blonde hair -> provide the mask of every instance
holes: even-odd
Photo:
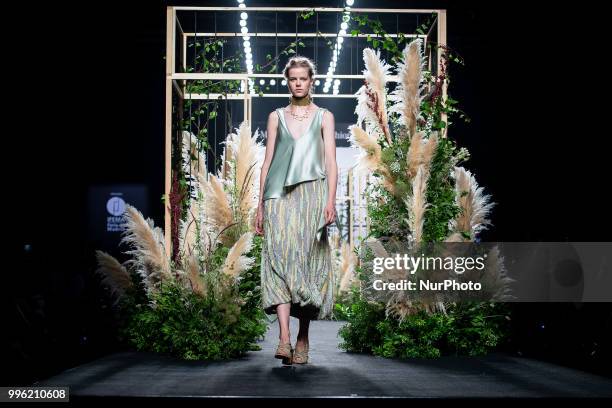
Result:
[[[287,81],[289,79],[288,75],[291,68],[301,67],[308,68],[309,76],[312,80],[316,74],[316,68],[313,62],[308,58],[304,56],[294,56],[289,59],[283,71],[283,75]]]
[[[303,67],[308,69],[308,75],[312,80],[316,74],[316,69],[315,65],[312,60],[307,57],[303,56],[295,56],[290,58],[287,63],[283,71],[283,75],[287,82],[289,81],[288,73],[291,68]],[[310,91],[311,97],[314,90],[314,80],[311,86]]]

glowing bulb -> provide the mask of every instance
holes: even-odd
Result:
[[[241,31],[244,35],[245,34],[248,32],[248,28],[243,26],[241,29]]]
[[[346,0],[346,5],[351,6],[354,4],[354,0]]]
[[[338,43],[342,44],[344,40],[343,37],[338,37],[337,40]]]
[[[346,30],[348,28],[348,24],[346,22],[342,22],[344,23],[341,23],[341,28],[342,30]]]
[[[287,84],[286,80],[283,79],[281,83],[283,86],[286,86]]]
[[[249,15],[245,12],[242,12],[240,15],[241,19],[243,20],[247,20],[248,16]]]
[[[320,81],[318,80],[315,81],[315,86],[319,86],[320,85]]]
[[[247,24],[246,20],[240,20],[240,23],[239,23],[241,27],[245,27]]]

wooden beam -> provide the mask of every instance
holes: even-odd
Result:
[[[447,19],[446,10],[438,10],[438,21],[437,28],[438,44],[447,46]],[[446,125],[442,133],[442,137],[447,137],[448,131],[448,117],[446,113],[441,113],[441,119]],[[445,79],[442,85],[442,98],[445,103],[448,97],[448,81]],[[439,74],[443,63],[442,60],[440,51],[438,50],[438,70]]]
[[[171,222],[170,199],[172,175],[172,104],[173,80],[172,76],[174,72],[176,23],[176,10],[172,7],[167,7],[166,46],[166,61],[165,118],[165,173],[164,218],[164,233],[166,254],[169,258],[172,252],[171,229]]]

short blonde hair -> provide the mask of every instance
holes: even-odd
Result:
[[[286,80],[289,81],[288,75],[291,68],[301,67],[308,68],[308,73],[310,78],[313,79],[316,74],[316,69],[315,65],[308,57],[302,56],[295,56],[290,58],[285,67],[283,71],[283,75]]]

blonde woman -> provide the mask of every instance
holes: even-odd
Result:
[[[263,236],[261,271],[261,283],[263,308],[267,314],[277,314],[280,330],[279,343],[275,355],[285,364],[304,364],[308,362],[309,341],[308,334],[310,321],[324,318],[331,314],[334,300],[331,251],[327,241],[327,226],[336,220],[335,200],[338,172],[336,160],[335,129],[334,117],[331,112],[314,104],[312,98],[314,85],[315,67],[310,59],[300,56],[290,58],[283,72],[291,95],[289,105],[271,112],[268,118],[266,152],[260,178],[260,195],[256,223],[256,233]],[[290,316],[299,318],[299,328],[295,349],[291,344],[289,325]]]

